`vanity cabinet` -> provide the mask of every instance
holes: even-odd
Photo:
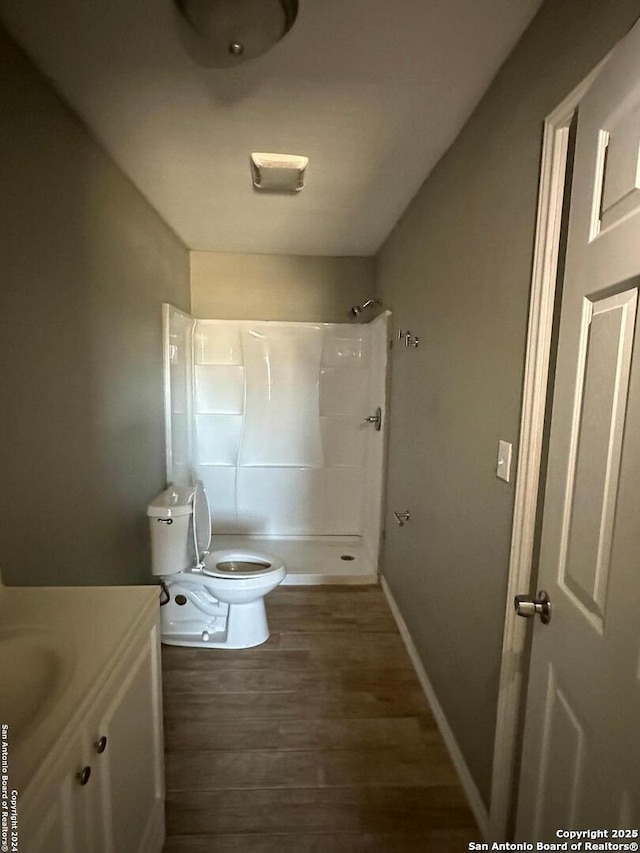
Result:
[[[20,853],[159,853],[164,843],[164,778],[160,675],[159,631],[157,622],[138,633],[104,683],[98,686],[80,725],[70,739],[54,748],[59,757],[48,776],[48,782],[32,792],[33,785],[29,786],[27,801],[19,807]]]

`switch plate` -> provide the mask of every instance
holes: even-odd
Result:
[[[496,476],[506,482],[510,482],[510,473],[512,454],[512,444],[508,442],[501,440],[499,441],[496,471]]]

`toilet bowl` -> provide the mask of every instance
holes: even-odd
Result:
[[[284,580],[286,572],[283,560],[276,555],[251,549],[242,548],[208,551],[211,539],[211,526],[208,500],[202,483],[198,482],[195,487],[171,487],[156,497],[146,511],[150,519],[152,554],[152,571],[161,581],[165,595],[161,612],[161,639],[165,644],[182,646],[239,649],[260,645],[268,639],[269,631],[263,598]]]

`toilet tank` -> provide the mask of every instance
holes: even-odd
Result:
[[[160,576],[171,575],[191,567],[194,563],[195,556],[191,521],[194,486],[172,486],[161,493],[151,502],[147,509],[150,525],[152,560],[152,574]]]

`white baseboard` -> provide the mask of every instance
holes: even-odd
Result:
[[[485,839],[489,839],[489,815],[443,710],[438,700],[433,687],[428,677],[406,624],[385,578],[381,576],[381,585],[414,668],[432,711],[442,737],[457,773],[471,809],[478,824],[480,831]]]

